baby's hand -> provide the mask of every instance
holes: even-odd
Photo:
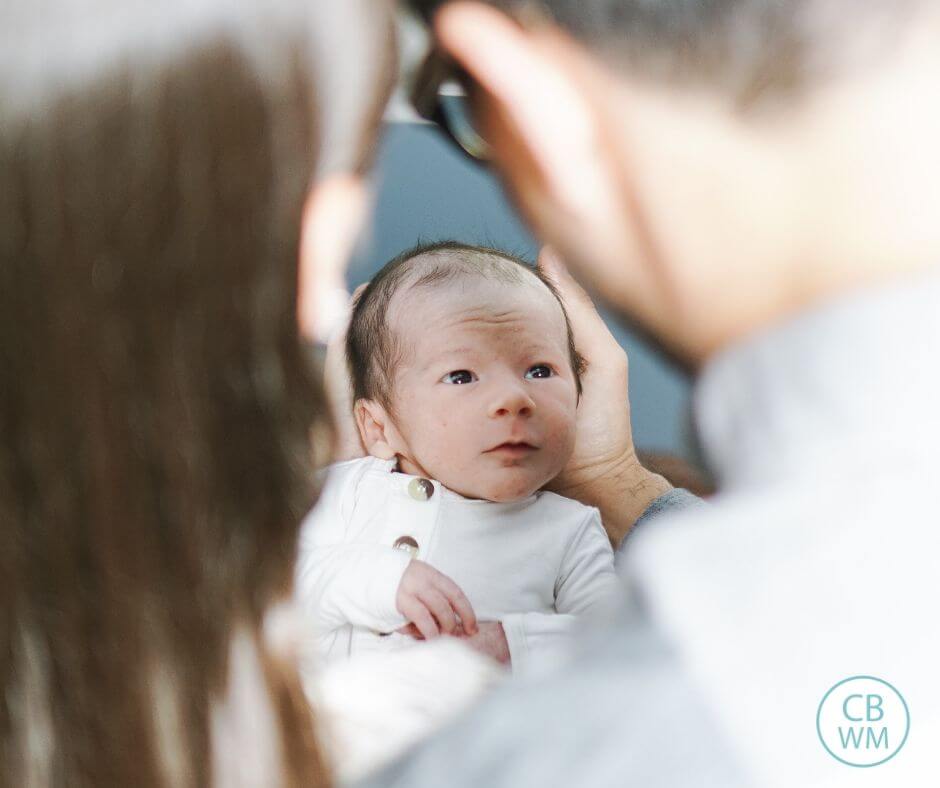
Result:
[[[471,635],[478,630],[475,613],[461,589],[449,578],[426,563],[418,560],[412,560],[402,577],[396,596],[396,605],[399,612],[407,618],[425,639],[437,637],[440,633],[453,634],[459,629]]]
[[[505,665],[511,665],[511,656],[508,643],[503,626],[500,621],[485,621],[480,623],[477,632],[471,635],[463,635],[468,645],[475,650]]]

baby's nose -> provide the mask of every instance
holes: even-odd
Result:
[[[503,386],[495,393],[489,409],[489,415],[494,418],[508,416],[531,416],[535,409],[535,404],[533,400],[521,385],[514,385],[510,386]]]

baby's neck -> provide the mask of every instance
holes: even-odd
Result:
[[[398,454],[396,470],[401,473],[428,478],[432,478],[430,476],[420,465],[405,457]]]

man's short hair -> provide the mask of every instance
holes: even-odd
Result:
[[[581,375],[586,367],[585,359],[577,351],[567,311],[555,286],[538,268],[504,251],[450,241],[430,244],[421,244],[402,253],[387,263],[369,283],[355,302],[346,341],[346,352],[353,389],[353,402],[363,399],[373,400],[392,410],[392,392],[396,369],[403,359],[405,350],[400,337],[388,324],[388,310],[396,294],[403,291],[445,285],[460,278],[477,277],[499,281],[511,285],[522,285],[533,279],[544,284],[561,307],[566,326],[569,356],[579,397],[581,393]]]
[[[912,18],[923,0],[689,0],[481,0],[510,13],[520,9],[542,11],[559,26],[603,56],[605,60],[642,78],[718,89],[742,109],[762,100],[792,96],[852,63],[871,63],[872,47],[889,46],[900,23]],[[447,0],[411,0],[410,6],[428,19]]]

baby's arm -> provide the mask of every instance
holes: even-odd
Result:
[[[297,588],[306,613],[318,634],[325,634],[348,624],[381,632],[391,632],[405,624],[407,619],[399,612],[396,602],[397,591],[411,558],[405,553],[390,547],[366,543],[340,544],[316,544],[317,539],[303,539],[298,563]]]
[[[619,585],[614,556],[609,538],[602,524],[598,510],[592,508],[589,515],[571,544],[564,558],[556,585],[556,599],[555,606],[558,613],[582,615],[596,608],[610,603],[611,599],[617,592]]]
[[[555,613],[525,613],[506,615],[502,620],[511,656],[514,671],[524,670],[537,657],[539,662],[554,657],[564,657],[570,646],[570,638],[582,615],[609,602],[616,591],[618,583],[610,541],[601,523],[597,510],[592,510],[571,542],[561,565],[555,588]]]
[[[311,624],[320,635],[326,634],[348,624],[383,632],[392,631],[406,623],[396,605],[397,590],[411,558],[400,550],[368,540],[367,535],[351,532],[357,485],[361,477],[361,465],[354,461],[330,466],[318,502],[301,527],[296,578],[296,593]]]
[[[476,619],[469,601],[454,582],[425,562],[411,559],[408,554],[393,548],[368,544],[322,546],[302,551],[298,585],[315,629],[324,634],[348,623],[380,632],[391,632],[411,622],[424,638],[430,639],[442,633],[450,634],[459,628],[469,633],[476,633]]]
[[[407,552],[370,541],[361,534],[350,534],[351,513],[357,479],[353,464],[342,463],[332,468],[317,505],[302,526],[296,578],[297,594],[314,629],[322,636],[347,624],[383,633],[392,632],[411,621],[425,638],[452,632],[459,624],[470,633],[476,631],[476,622],[471,606],[455,583],[426,563],[412,559]]]

